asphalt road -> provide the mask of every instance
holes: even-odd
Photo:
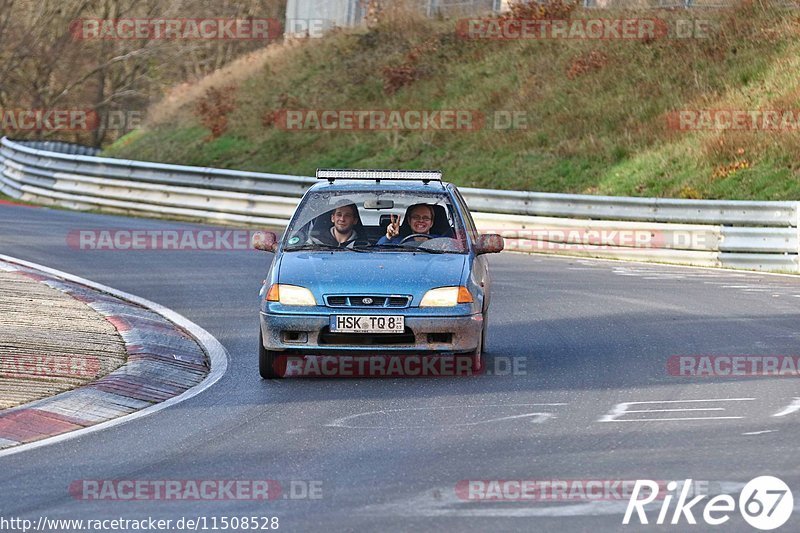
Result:
[[[800,469],[797,458],[800,412],[791,406],[800,393],[796,377],[676,377],[667,372],[667,360],[673,355],[799,354],[800,278],[566,258],[502,254],[491,258],[494,287],[488,346],[490,370],[517,363],[517,373],[469,378],[260,380],[257,369],[257,296],[270,256],[255,251],[84,251],[67,245],[69,230],[192,228],[189,224],[0,205],[0,252],[75,274],[147,298],[181,313],[216,336],[231,354],[228,372],[218,383],[194,398],[138,421],[0,459],[0,517],[92,519],[205,518],[207,530],[222,517],[277,516],[284,531],[488,531],[537,530],[585,531],[654,530],[655,525],[621,525],[627,500],[575,501],[470,501],[455,489],[469,480],[700,480],[737,495],[743,484],[760,475],[777,475],[800,497]],[[305,485],[321,498],[250,501],[227,497],[217,501],[156,500],[142,501],[87,500],[70,493],[70,484],[82,480],[256,480],[275,479],[301,496]],[[727,523],[716,527],[697,525],[693,530],[754,531],[735,510]],[[800,531],[797,509],[782,530]],[[687,530],[685,518],[674,530]],[[702,524],[702,508],[694,517]]]

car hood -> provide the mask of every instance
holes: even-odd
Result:
[[[460,285],[467,254],[437,254],[402,252],[383,252],[365,253],[337,251],[333,252],[291,252],[282,254],[278,277],[278,283],[302,286],[310,289],[320,303],[324,295],[342,294],[413,295],[412,305],[418,303],[426,291],[435,287]]]

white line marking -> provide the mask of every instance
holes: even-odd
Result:
[[[601,417],[597,422],[630,422],[653,421],[671,421],[684,420],[737,419],[743,417],[700,417],[643,419],[645,418],[617,420],[624,415],[633,412],[658,412],[657,410],[643,411],[629,410],[628,407],[635,405],[658,404],[676,404],[706,402],[743,401],[752,401],[756,398],[729,398],[727,399],[701,399],[679,400],[648,401],[630,402],[624,402],[616,404],[609,413]],[[687,408],[685,409],[675,409],[667,411],[685,411],[708,410],[724,410],[724,408],[711,408],[707,409]]]
[[[165,401],[127,415],[81,429],[29,443],[20,445],[0,451],[0,457],[6,456],[54,444],[127,423],[152,414],[187,400],[204,391],[220,380],[227,370],[229,355],[221,343],[204,329],[174,311],[149,300],[64,272],[31,262],[0,254],[0,260],[36,269],[60,278],[87,286],[150,309],[190,333],[208,354],[211,366],[209,374],[201,383],[179,395]],[[32,402],[29,406],[35,406],[36,402]]]
[[[721,407],[714,407],[712,408],[696,408],[674,409],[663,409],[641,410],[627,410],[626,413],[638,413],[661,412],[674,412],[697,411],[714,411],[725,410]]]
[[[752,401],[757,398],[727,398],[705,399],[697,399],[675,400],[664,400],[646,401],[630,402],[627,404],[658,404],[681,403],[709,402],[722,401]]]
[[[324,427],[335,427],[351,429],[397,429],[430,428],[432,425],[372,425],[364,426],[350,425],[349,420],[370,415],[386,415],[391,413],[411,411],[451,409],[469,409],[499,407],[506,408],[510,407],[553,406],[569,405],[565,403],[538,403],[536,404],[498,404],[428,407],[388,409],[358,413],[339,418],[328,424]],[[534,412],[470,422],[447,424],[438,424],[439,427],[466,427],[517,419],[524,418],[533,418],[532,423],[542,423],[555,416],[551,413],[543,412]]]
[[[764,430],[760,431],[748,432],[742,433],[742,435],[747,436],[757,435],[769,433],[778,431],[776,430]]]
[[[771,416],[775,417],[781,417],[786,415],[791,414],[800,410],[800,397],[795,397],[790,405],[781,411]]]
[[[727,416],[725,417],[687,417],[665,418],[651,418],[629,419],[625,419],[603,420],[603,422],[641,422],[654,421],[652,422],[661,421],[681,421],[704,420],[714,420],[737,419],[745,418],[740,416]]]

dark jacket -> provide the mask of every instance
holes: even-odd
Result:
[[[308,242],[314,244],[322,244],[341,247],[352,247],[353,245],[359,237],[358,232],[354,229],[349,239],[343,243],[339,243],[335,238],[332,233],[333,228],[332,227],[326,230],[315,231],[310,234]]]

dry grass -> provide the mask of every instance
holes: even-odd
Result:
[[[631,10],[640,9],[681,8],[686,4],[685,0],[596,0],[596,5],[598,8]],[[692,6],[700,8],[707,7],[717,8],[721,7],[736,8],[749,0],[691,0]]]
[[[183,113],[190,114],[189,108],[207,94],[209,89],[220,90],[230,86],[237,87],[244,81],[253,77],[264,68],[267,64],[294,47],[301,45],[300,41],[290,41],[271,44],[264,48],[245,55],[239,58],[222,68],[194,83],[186,82],[174,87],[158,102],[148,110],[145,128],[153,128],[157,126],[174,122]]]
[[[419,2],[414,0],[394,0],[391,2],[387,2],[381,9],[378,15],[378,19],[380,23],[391,27],[397,31],[413,31],[418,25],[427,23],[427,18],[420,8]]]

